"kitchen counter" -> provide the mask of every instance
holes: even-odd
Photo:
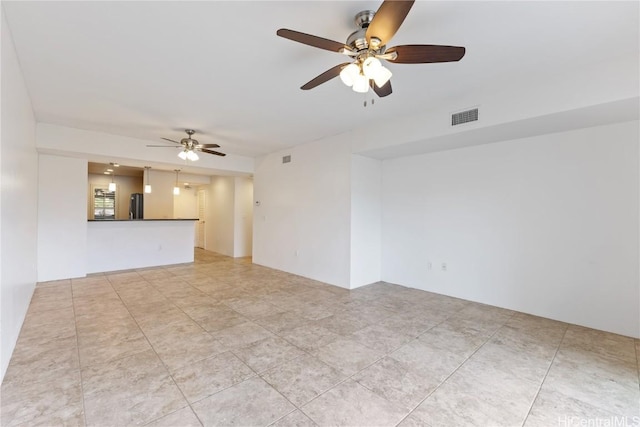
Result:
[[[194,262],[195,230],[197,219],[144,219],[142,220],[89,220],[87,224],[87,273],[96,273]]]
[[[100,220],[94,219],[88,219],[89,222],[125,222],[130,221],[128,222],[155,221],[198,221],[198,218],[176,218],[172,219],[98,219]]]

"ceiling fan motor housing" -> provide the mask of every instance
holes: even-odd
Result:
[[[370,48],[369,44],[366,37],[367,28],[375,15],[375,11],[367,10],[359,12],[355,17],[354,22],[360,28],[349,35],[345,44],[353,49],[357,51],[365,50]],[[371,46],[372,50],[376,51],[376,53],[384,53],[384,46]]]

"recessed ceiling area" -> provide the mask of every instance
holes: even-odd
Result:
[[[300,91],[300,86],[327,69],[345,61],[345,56],[299,44],[276,36],[278,28],[288,28],[342,42],[356,29],[353,18],[361,10],[376,10],[381,1],[242,2],[222,1],[184,2],[2,2],[36,116],[40,122],[158,142],[163,138],[182,139],[185,127],[196,129],[200,143],[221,145],[220,150],[230,155],[255,157],[366,126],[395,123],[409,116],[437,109],[490,87],[528,84],[544,76],[638,53],[638,19],[636,2],[555,2],[417,1],[391,43],[394,45],[417,43],[464,46],[467,52],[460,62],[412,65],[385,63],[392,72],[393,94],[363,107],[374,96],[357,94],[336,78],[310,91]]]
[[[88,162],[88,173],[90,174],[124,176],[143,177],[144,173],[144,168],[140,168],[136,167],[120,165],[116,167],[110,164],[98,163],[92,162]]]

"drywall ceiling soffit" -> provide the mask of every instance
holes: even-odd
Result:
[[[201,143],[219,143],[225,153],[256,157],[287,147],[339,134],[370,123],[390,123],[417,112],[432,110],[445,102],[501,81],[533,79],[551,69],[576,68],[596,61],[638,53],[638,2],[553,2],[417,1],[392,44],[446,44],[466,46],[468,54],[458,63],[412,65],[392,64],[394,95],[378,100],[373,107],[362,108],[365,97],[349,90],[337,78],[311,91],[301,91],[298,87],[323,71],[345,60],[340,55],[305,46],[275,36],[277,28],[287,27],[343,42],[354,29],[352,17],[363,9],[378,9],[379,1],[242,2],[2,2],[37,118],[41,122],[154,141],[163,137],[180,138],[185,127],[197,129]]]
[[[461,148],[530,137],[534,136],[631,121],[640,119],[640,96],[627,99],[546,115],[484,127],[474,128],[475,124],[471,123],[460,125],[460,132],[397,145],[380,149],[357,152],[357,154],[382,160]]]

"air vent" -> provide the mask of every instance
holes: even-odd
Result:
[[[478,120],[478,108],[460,112],[452,114],[452,120],[451,124],[453,126]]]
[[[287,155],[282,157],[282,161],[283,165],[285,163],[290,163],[291,161],[291,155]]]

